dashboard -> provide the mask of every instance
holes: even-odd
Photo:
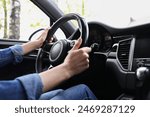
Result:
[[[133,46],[135,46],[134,50],[133,65],[132,70],[134,71],[139,67],[150,67],[150,50],[149,52],[150,48],[150,37],[145,37],[137,39],[135,45]]]
[[[129,93],[135,93],[137,89],[137,83],[140,82],[145,82],[143,81],[139,81],[139,80],[136,75],[137,73],[137,69],[143,67],[150,69],[150,32],[149,34],[150,28],[150,24],[146,24],[122,29],[113,28],[104,24],[96,22],[92,22],[90,23],[89,24],[89,31],[90,31],[89,35],[88,44],[89,46],[95,43],[99,45],[97,51],[96,49],[96,54],[105,54],[105,56],[107,52],[106,69],[105,74],[105,78],[108,79],[112,77],[117,80],[117,82],[121,88],[122,89],[126,92]],[[146,72],[143,72],[143,76],[145,77]]]
[[[111,34],[103,27],[99,25],[93,23],[89,23],[89,37],[88,46],[90,46],[95,43],[99,46],[98,47],[96,51],[101,52],[108,52],[111,48],[113,44],[113,40]]]

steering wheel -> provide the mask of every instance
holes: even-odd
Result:
[[[44,53],[47,54],[48,54],[49,58],[50,66],[56,66],[62,63],[67,55],[68,51],[72,48],[75,42],[73,39],[78,39],[76,38],[82,37],[82,42],[81,47],[86,46],[86,44],[88,37],[89,33],[88,26],[84,19],[79,15],[74,13],[70,13],[70,14],[65,15],[60,18],[52,25],[50,30],[49,30],[45,41],[42,46],[38,51],[38,54],[36,59],[35,68],[36,72],[38,73],[42,72],[42,64],[43,64],[42,60]],[[65,23],[71,20],[76,20],[78,24],[78,28],[70,37],[66,39],[58,40],[56,42],[52,43],[50,49],[48,51],[47,49],[47,45],[49,45],[50,46],[49,42],[50,40],[53,36],[57,29],[59,28]]]

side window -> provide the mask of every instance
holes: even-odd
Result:
[[[11,39],[24,40],[28,40],[29,36],[35,31],[41,28],[45,28],[49,26],[50,21],[48,16],[43,12],[29,0],[1,0],[0,3],[0,39]]]

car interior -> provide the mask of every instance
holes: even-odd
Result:
[[[150,79],[149,81],[150,75],[150,55],[149,51],[150,47],[150,23],[135,25],[123,28],[118,28],[102,23],[99,21],[91,21],[89,22],[80,15],[76,13],[70,13],[65,15],[52,0],[30,0],[35,5],[49,17],[50,26],[52,30],[48,33],[48,37],[46,42],[42,48],[35,50],[24,56],[23,61],[19,64],[10,64],[0,69],[0,76],[1,80],[11,80],[17,77],[28,74],[37,72],[38,73],[46,69],[49,69],[58,65],[62,63],[74,40],[81,36],[83,40],[82,47],[87,46],[92,48],[92,52],[90,54],[90,66],[87,70],[82,73],[77,75],[65,82],[54,88],[61,88],[65,89],[71,86],[78,84],[85,84],[90,87],[90,88],[99,100],[134,100],[138,99],[143,100],[150,99]],[[4,39],[0,38],[0,49],[6,48],[13,45],[26,43],[27,41],[16,40],[8,39]],[[54,36],[55,33],[58,28],[61,28],[67,39],[60,40],[55,37],[52,44],[48,43],[49,39]],[[43,27],[40,29],[35,30],[35,32],[31,33],[29,40],[31,39],[33,35],[41,31]],[[76,26],[69,20],[76,20],[78,26]],[[58,57],[54,58],[56,57],[60,51],[61,47],[62,54]],[[51,55],[47,54],[51,51]],[[60,47],[56,49],[59,45]]]

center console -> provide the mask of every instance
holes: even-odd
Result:
[[[142,67],[150,67],[150,38],[143,38],[141,39],[137,39],[135,42],[134,54],[133,58],[132,71],[135,71],[137,68]]]

